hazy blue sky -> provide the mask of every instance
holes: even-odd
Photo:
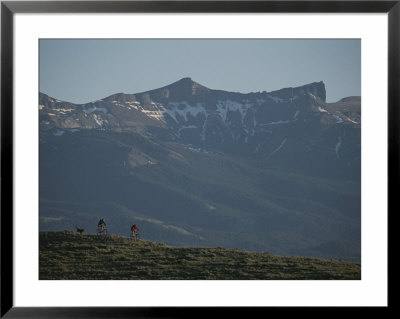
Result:
[[[327,91],[327,101],[333,102],[347,96],[361,95],[361,40],[245,40],[40,40],[40,91],[58,99],[79,103],[84,103],[100,99],[115,93],[136,93],[165,86],[184,77],[190,77],[195,81],[209,88],[247,93],[261,91],[270,91],[287,87],[293,87],[323,80]]]

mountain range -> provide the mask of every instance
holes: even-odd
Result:
[[[87,104],[74,104],[39,93],[40,186],[40,230],[58,230],[77,225],[94,232],[98,218],[105,216],[113,233],[123,235],[129,232],[128,224],[136,222],[143,226],[143,237],[177,246],[217,246],[268,252],[285,255],[299,255],[360,260],[361,177],[361,97],[346,97],[335,103],[326,103],[326,88],[324,82],[315,82],[302,86],[270,92],[241,93],[210,89],[187,77],[165,87],[136,94],[119,93]]]

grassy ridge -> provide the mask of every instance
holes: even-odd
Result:
[[[158,280],[162,279],[185,280],[221,280],[228,279],[235,280],[258,279],[290,280],[299,279],[361,279],[361,264],[355,263],[313,258],[291,257],[282,257],[266,253],[257,253],[234,249],[212,248],[183,248],[171,247],[164,244],[140,240],[135,241],[129,238],[112,235],[103,236],[87,234],[82,235],[71,232],[39,232],[39,279],[44,280],[141,280]]]

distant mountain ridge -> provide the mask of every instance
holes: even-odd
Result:
[[[105,114],[110,113],[107,107],[114,109],[115,105],[132,111],[139,110],[149,118],[167,122],[173,120],[179,124],[177,117],[182,116],[187,120],[186,115],[196,116],[205,111],[214,112],[225,120],[229,117],[230,113],[240,112],[245,118],[247,111],[255,107],[270,108],[279,104],[282,109],[291,104],[308,103],[309,107],[321,105],[322,107],[326,102],[326,90],[323,82],[316,82],[298,87],[288,88],[270,92],[242,93],[210,89],[194,81],[190,78],[185,78],[161,88],[134,94],[118,93],[93,102],[82,104],[75,104],[53,98],[43,93],[39,93],[39,104],[42,116],[48,114],[48,109],[61,113],[55,115],[67,115],[70,111],[72,116],[63,116],[69,119],[77,112],[83,111],[86,115],[101,112]],[[55,122],[66,128],[83,123],[74,123],[68,122]],[[105,128],[104,124],[98,124],[97,128]],[[219,105],[224,102],[228,105]],[[225,101],[235,102],[230,104]],[[346,98],[340,101],[345,102]]]
[[[39,94],[40,124],[41,131],[53,131],[56,135],[68,130],[87,129],[95,129],[117,131],[130,131],[164,140],[193,145],[198,148],[244,155],[272,157],[280,162],[285,162],[293,156],[300,157],[298,162],[309,162],[308,152],[318,157],[322,162],[331,161],[340,161],[345,172],[350,165],[352,169],[360,156],[361,102],[359,98],[345,98],[335,103],[326,103],[326,88],[323,82],[316,82],[293,88],[286,88],[271,92],[241,93],[210,89],[187,77],[171,84],[157,89],[135,94],[118,93],[94,102],[83,104],[75,104],[58,100],[41,93]],[[307,151],[301,153],[300,148]]]
[[[143,96],[150,96],[153,101],[164,102],[168,100],[174,101],[181,100],[195,96],[219,93],[223,94],[227,93],[243,95],[254,94],[259,94],[262,92],[250,93],[244,93],[225,91],[223,90],[211,89],[194,81],[189,77],[185,77],[171,84],[159,88],[133,94],[117,93],[102,99],[103,100],[112,100],[120,96],[126,96],[135,101],[144,100]],[[290,98],[291,95],[298,95],[310,93],[324,101],[326,101],[326,94],[325,85],[322,81],[311,83],[297,87],[291,87],[269,92],[268,94],[283,98]],[[45,98],[47,97],[56,100],[43,93],[39,93]],[[87,102],[79,105],[89,104]],[[261,93],[266,93],[265,91]]]

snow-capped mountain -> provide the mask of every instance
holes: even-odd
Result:
[[[285,88],[274,92],[240,93],[210,89],[188,78],[184,78],[176,82],[161,88],[141,93],[133,94],[118,93],[97,101],[78,105],[53,98],[41,93],[39,98],[40,126],[42,132],[50,132],[55,136],[83,129],[110,130],[119,132],[130,131],[160,139],[191,145],[194,150],[210,150],[228,152],[244,155],[263,156],[272,162],[277,161],[282,164],[292,165],[301,163],[308,164],[313,160],[320,163],[311,166],[315,168],[328,161],[341,161],[344,168],[357,166],[360,160],[360,132],[361,118],[360,97],[345,98],[335,103],[326,103],[326,88],[323,82],[317,82],[294,88]]]

